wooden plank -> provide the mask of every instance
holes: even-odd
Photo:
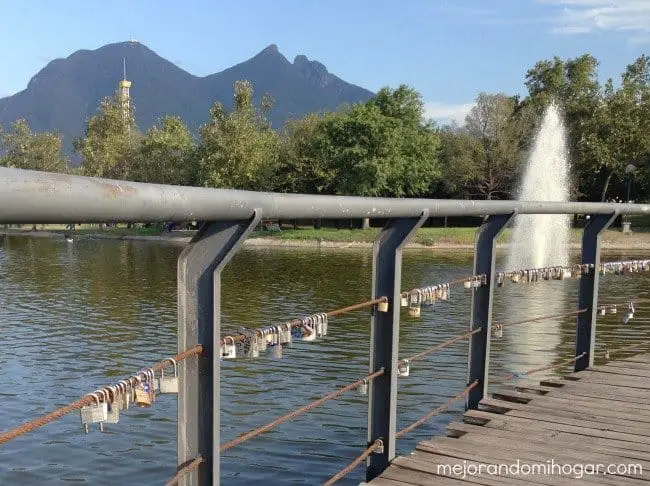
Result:
[[[599,383],[616,385],[637,388],[646,390],[650,390],[650,382],[647,378],[632,376],[616,375],[609,373],[586,371],[581,371],[578,379],[580,382],[587,383]],[[563,378],[566,379],[570,379],[576,377],[576,374],[570,374]]]
[[[450,436],[463,438],[468,434],[511,440],[515,443],[527,441],[541,441],[561,447],[567,447],[582,448],[589,451],[591,447],[597,447],[596,452],[605,449],[610,450],[618,455],[632,459],[637,459],[641,455],[644,460],[650,453],[650,447],[646,450],[639,448],[637,444],[609,439],[591,438],[585,442],[584,437],[573,434],[548,430],[536,432],[533,436],[529,431],[506,430],[457,422],[452,422],[446,427]]]
[[[615,360],[613,361],[607,361],[603,366],[629,369],[646,370],[650,370],[650,363],[644,363],[626,362]]]
[[[637,435],[612,431],[602,430],[592,428],[538,421],[505,415],[492,414],[488,412],[476,411],[468,411],[463,418],[465,422],[472,419],[486,421],[485,426],[505,428],[512,427],[520,429],[528,429],[535,430],[542,429],[567,432],[590,437],[609,438],[638,444],[642,444],[650,446],[650,437],[642,435]]]
[[[650,378],[650,368],[646,369],[642,369],[626,367],[615,367],[607,365],[602,366],[595,366],[589,369],[601,373],[606,373],[617,374],[627,376],[643,377]]]
[[[629,399],[632,401],[603,399],[602,397],[591,397],[587,400],[579,395],[556,393],[543,395],[533,394],[504,389],[492,392],[492,397],[509,401],[515,401],[521,403],[530,403],[530,401],[535,400],[536,404],[547,404],[556,401],[573,403],[575,407],[582,406],[586,403],[589,403],[589,408],[604,408],[610,411],[612,408],[621,409],[634,409],[638,413],[644,415],[650,415],[650,410],[642,406],[648,402],[638,401],[642,399]]]
[[[487,398],[480,402],[481,407],[486,411],[497,413],[504,413],[510,410],[528,410],[540,413],[546,413],[569,418],[584,418],[592,420],[610,422],[614,424],[625,425],[638,423],[644,426],[650,426],[650,416],[643,416],[633,413],[633,411],[625,412],[618,409],[612,410],[590,408],[580,409],[573,403],[569,403],[565,405],[556,403],[552,407],[542,406],[537,406],[537,401],[532,401],[526,404],[501,400],[493,398]]]
[[[599,384],[597,387],[592,384],[579,381],[573,381],[567,380],[565,386],[559,387],[551,387],[540,384],[536,385],[516,383],[505,387],[505,389],[512,389],[545,396],[560,396],[566,394],[585,396],[591,396],[605,398],[615,395],[624,395],[630,397],[645,399],[650,398],[650,392],[646,390],[641,389],[609,384]]]
[[[437,476],[432,474],[400,467],[392,464],[380,477],[383,478],[394,480],[404,484],[423,486],[436,486],[440,485],[449,486],[461,486],[469,484],[461,479],[460,479],[443,476]],[[376,484],[372,480],[370,484]],[[500,485],[501,483],[496,483]]]

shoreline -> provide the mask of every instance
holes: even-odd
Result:
[[[300,239],[264,237],[248,238],[244,243],[244,247],[263,248],[317,248],[340,249],[372,249],[372,243],[365,241],[334,241],[319,239]],[[125,235],[105,233],[88,233],[86,234],[75,234],[74,239],[81,240],[85,239],[94,240],[106,239],[111,240],[142,241],[181,245],[187,245],[193,236],[172,235]],[[608,241],[607,234],[605,234],[601,243],[601,250],[650,250],[650,234],[642,233],[640,237],[636,232],[630,240],[625,242],[615,241]],[[444,242],[440,243],[424,244],[411,242],[405,245],[405,249],[412,249],[436,251],[460,250],[471,251],[475,247],[470,244]],[[65,236],[60,232],[41,230],[34,231],[28,230],[1,230],[0,238],[7,236],[12,237],[41,238],[64,240]],[[569,246],[573,249],[581,249],[581,244],[573,241]],[[497,243],[497,249],[504,249],[509,247],[509,243]]]

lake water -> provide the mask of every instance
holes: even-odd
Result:
[[[96,240],[66,241],[12,237],[0,244],[0,377],[0,430],[6,430],[47,412],[176,353],[176,259],[182,248],[161,243]],[[160,485],[176,473],[176,396],[164,394],[151,409],[131,408],[102,434],[95,427],[85,436],[78,411],[0,447],[0,485],[124,484]],[[371,250],[247,249],[237,255],[224,273],[223,330],[282,323],[291,318],[348,305],[370,298]],[[227,360],[222,363],[222,438],[224,442],[368,373],[369,310],[330,320],[328,337],[318,342],[293,344],[280,361],[264,354],[258,360]],[[366,445],[367,398],[352,392],[222,455],[222,484],[320,484],[356,457]],[[412,365],[410,377],[399,381],[398,428],[402,428],[463,389],[468,349],[466,341]],[[574,343],[574,319],[569,317],[505,329],[503,339],[493,342],[491,371],[496,375],[519,372],[572,356]],[[502,323],[577,309],[578,280],[515,284],[497,290],[494,304],[495,320]],[[446,303],[423,309],[420,320],[403,316],[400,332],[400,357],[409,355],[468,330],[470,292],[459,288]],[[471,274],[472,256],[466,252],[405,251],[403,269],[403,289],[439,283]],[[650,336],[645,307],[639,304],[635,320],[624,326],[621,313],[599,318],[597,357],[603,357],[605,345],[613,349]],[[601,277],[601,302],[649,297],[649,274]],[[422,439],[443,433],[446,423],[462,418],[461,402],[453,410],[435,418],[398,442],[398,453],[407,453]],[[638,252],[605,254],[604,261],[645,256]],[[365,477],[362,466],[340,484],[357,484]]]

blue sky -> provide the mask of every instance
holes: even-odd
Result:
[[[93,49],[105,44],[134,38],[191,73],[204,75],[219,71],[252,56],[273,42],[290,61],[297,54],[304,54],[325,64],[330,71],[346,80],[372,90],[407,82],[421,92],[430,115],[439,119],[462,118],[479,92],[525,93],[524,74],[538,60],[555,56],[574,57],[589,51],[601,61],[601,78],[618,77],[628,63],[650,49],[650,0],[239,0],[235,1],[215,0],[136,0],[126,1],[32,0],[28,2],[0,0],[0,73],[0,97],[15,93],[25,88],[30,78],[50,60],[67,56],[79,48]]]

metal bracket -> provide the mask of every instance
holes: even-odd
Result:
[[[370,384],[368,407],[368,443],[372,444],[376,439],[381,439],[384,445],[382,453],[373,454],[368,458],[366,475],[369,482],[383,472],[395,456],[395,448],[397,389],[397,376],[399,341],[402,249],[429,217],[429,210],[424,210],[419,217],[409,218],[397,218],[389,220],[374,241],[373,246],[372,299],[384,296],[388,297],[389,312],[372,312],[371,328],[370,373],[375,372],[384,366],[386,373],[374,379]]]
[[[478,380],[479,384],[469,392],[466,404],[466,409],[477,409],[480,401],[487,396],[489,368],[492,313],[496,251],[496,239],[511,219],[516,215],[516,211],[508,214],[494,215],[487,217],[477,233],[474,262],[474,275],[485,275],[485,285],[475,288],[472,293],[471,330],[481,328],[480,332],[471,336],[469,345],[468,368],[468,384]]]
[[[219,484],[220,466],[219,455],[220,433],[220,360],[221,272],[244,241],[261,220],[262,212],[258,208],[248,220],[205,222],[178,258],[178,346],[179,352],[199,344],[203,345],[203,355],[179,363],[178,426],[177,448],[178,464],[183,464],[201,455],[205,462],[194,474],[185,475],[178,483],[182,486],[210,486]]]
[[[582,241],[582,264],[592,264],[594,268],[580,278],[579,297],[579,309],[587,309],[584,313],[578,314],[576,321],[576,332],[575,353],[576,357],[586,353],[582,358],[576,360],[574,367],[576,372],[593,366],[596,330],[599,277],[601,233],[610,226],[619,215],[619,210],[614,210],[611,214],[605,214],[591,215],[590,219],[584,229]]]

